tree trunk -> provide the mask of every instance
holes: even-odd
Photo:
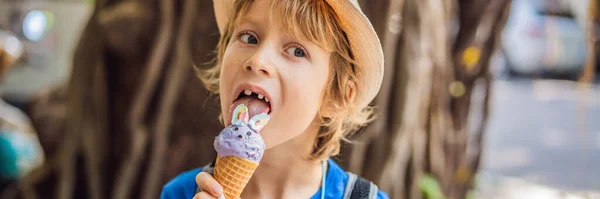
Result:
[[[219,110],[216,98],[212,98],[195,76],[194,63],[203,68],[212,58],[211,53],[216,45],[218,34],[213,14],[211,1],[179,0],[142,1],[96,0],[96,7],[85,29],[75,52],[72,74],[64,95],[60,95],[61,88],[40,97],[34,105],[31,114],[41,137],[51,138],[44,147],[51,152],[45,166],[27,179],[38,187],[37,193],[20,194],[33,197],[74,198],[158,198],[163,184],[183,171],[202,166],[212,160],[216,155],[212,147],[212,140],[222,127],[217,119]],[[40,114],[49,107],[57,108],[55,114]],[[65,99],[63,106],[51,99]]]
[[[423,198],[419,183],[425,174],[432,174],[438,179],[446,196],[450,198],[464,198],[467,192],[473,184],[474,176],[478,169],[483,137],[487,119],[491,85],[491,76],[489,72],[489,61],[498,43],[509,9],[509,0],[491,1],[459,0],[455,1],[429,0],[390,0],[384,3],[377,1],[372,3],[383,7],[367,6],[367,12],[382,41],[386,63],[384,85],[374,103],[378,110],[378,120],[368,126],[358,135],[356,143],[346,145],[342,154],[343,166],[376,182],[394,198]],[[456,37],[451,36],[452,18],[457,18],[460,25]],[[474,99],[473,92],[482,92],[482,98]],[[388,13],[383,20],[380,13]],[[473,118],[470,114],[478,115]]]

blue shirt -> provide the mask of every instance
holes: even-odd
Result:
[[[195,181],[195,177],[201,170],[201,168],[197,168],[189,171],[184,172],[177,176],[165,185],[164,186],[161,195],[161,199],[191,199],[195,195],[197,186]],[[328,166],[326,178],[325,197],[327,199],[342,199],[349,176],[340,166],[330,159],[328,161]],[[377,196],[378,199],[389,199],[389,197],[384,191],[378,191]],[[321,189],[320,189],[309,199],[320,199],[321,193]]]

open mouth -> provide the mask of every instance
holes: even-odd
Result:
[[[231,116],[231,112],[240,104],[243,104],[248,107],[249,118],[251,118],[256,115],[263,113],[270,114],[271,112],[271,105],[268,98],[263,93],[249,89],[244,89],[239,93],[237,97],[233,102],[229,110]]]

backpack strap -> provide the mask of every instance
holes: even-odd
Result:
[[[378,187],[373,183],[361,177],[360,177],[353,173],[347,172],[349,177],[344,194],[344,199],[377,199]]]
[[[353,191],[354,185],[355,184],[357,179],[357,175],[353,173],[349,172],[347,172],[348,176],[348,181],[347,181],[344,193],[343,199],[350,199],[350,196]]]

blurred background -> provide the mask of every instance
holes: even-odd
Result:
[[[373,103],[378,109],[379,119],[360,131],[335,159],[345,168],[375,182],[394,198],[600,198],[600,69],[598,0],[360,0],[361,7],[372,22],[381,40],[386,58],[384,84],[380,93]],[[222,127],[218,121],[218,99],[207,92],[194,74],[194,67],[203,68],[212,60],[218,36],[211,1],[181,0],[0,0],[0,188],[0,198],[158,198],[163,184],[180,172],[205,165],[215,158],[212,140]]]

